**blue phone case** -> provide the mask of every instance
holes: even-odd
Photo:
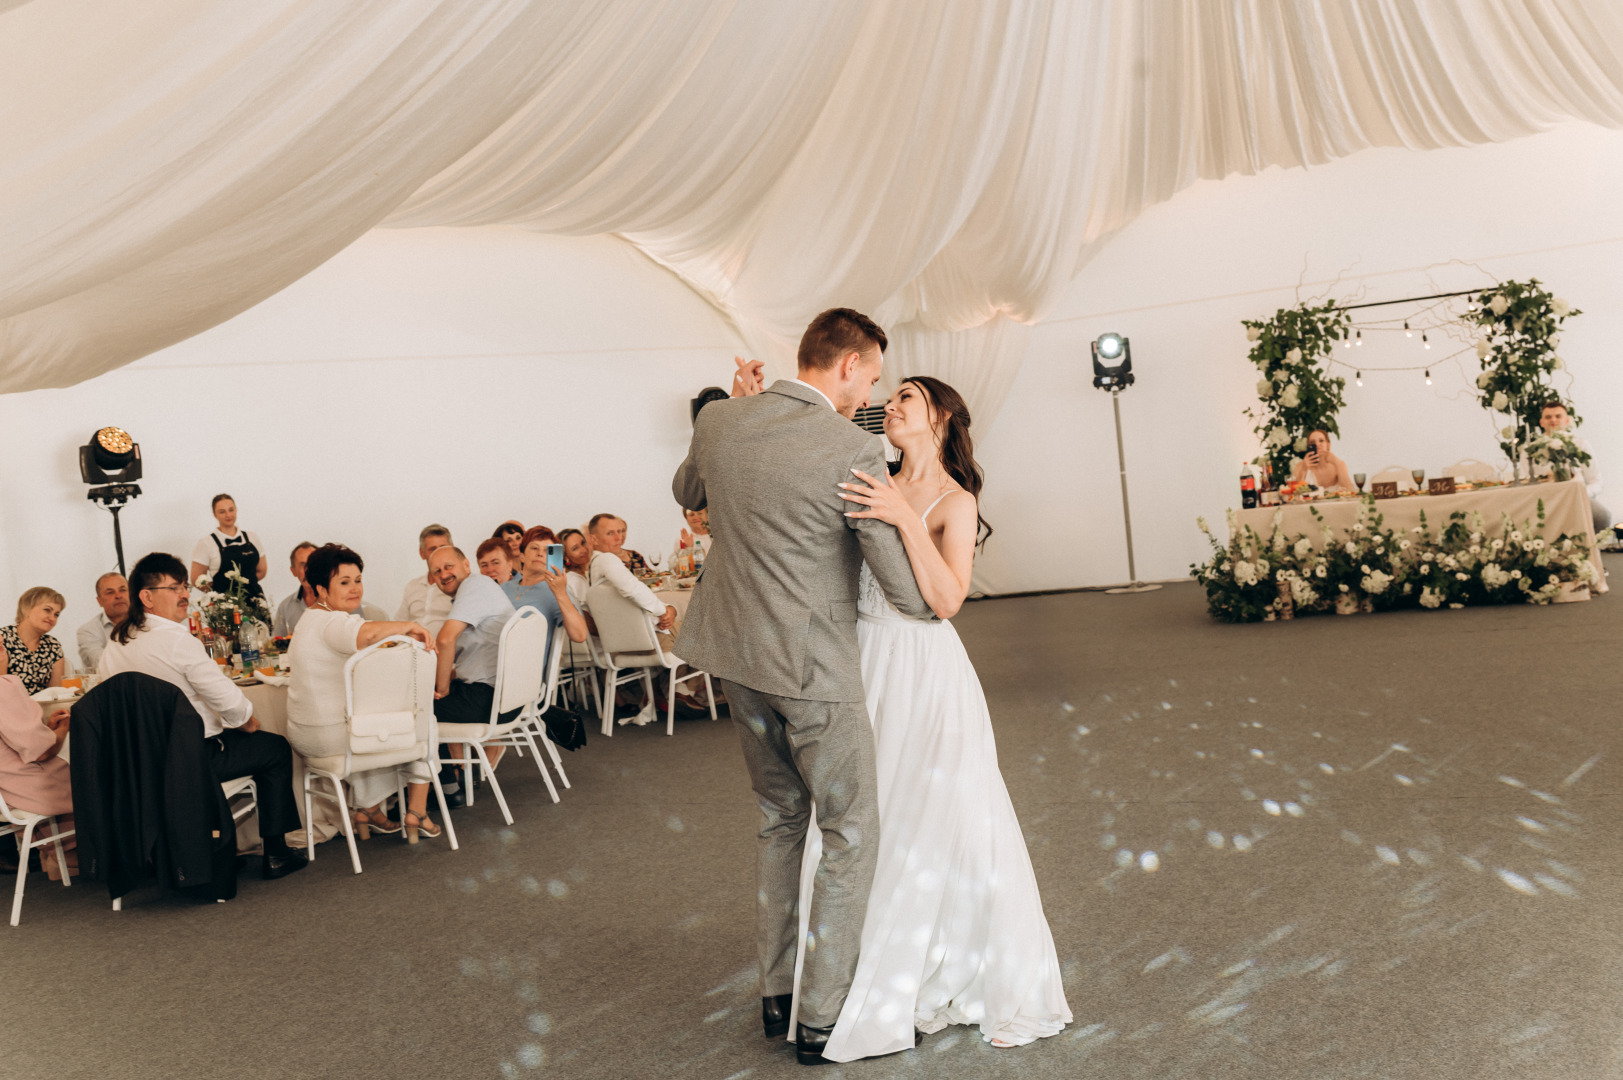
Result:
[[[553,573],[562,573],[564,569],[564,556],[562,544],[548,544],[547,549],[547,563],[549,571]]]

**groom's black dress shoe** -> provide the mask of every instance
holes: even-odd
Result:
[[[814,1028],[800,1023],[797,1027],[797,1059],[800,1064],[811,1066],[832,1063],[822,1055],[833,1028]]]
[[[762,1017],[765,1037],[776,1038],[785,1036],[788,1032],[790,1012],[793,998],[792,994],[762,997]]]

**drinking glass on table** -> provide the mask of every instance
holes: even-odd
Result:
[[[1411,475],[1413,479],[1417,493],[1422,492],[1425,479],[1425,470],[1422,468],[1411,470]]]
[[[1365,473],[1360,472],[1354,474],[1353,478],[1359,493],[1362,494],[1366,483],[1367,477]]]

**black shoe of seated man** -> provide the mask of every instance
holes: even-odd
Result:
[[[309,864],[305,853],[289,851],[286,855],[264,854],[263,859],[262,876],[264,880],[276,880],[303,869]]]
[[[793,998],[792,994],[762,997],[762,1016],[765,1038],[781,1038],[788,1033],[789,1019]]]
[[[815,1028],[802,1024],[797,1024],[796,1058],[801,1065],[813,1066],[833,1063],[822,1055],[833,1028]]]

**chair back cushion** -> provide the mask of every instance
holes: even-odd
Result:
[[[649,613],[623,596],[609,583],[601,583],[590,588],[587,593],[587,603],[598,629],[599,640],[604,651],[611,656],[621,653],[656,653],[660,651],[651,626]]]
[[[346,694],[348,705],[349,748],[353,754],[369,754],[406,749],[427,741],[433,698],[433,667],[425,650],[407,638],[396,636],[375,644],[355,654],[346,663]]]
[[[550,621],[535,608],[527,605],[518,609],[509,619],[501,633],[494,709],[497,715],[534,704],[541,695],[545,681],[548,658],[546,646]]]

